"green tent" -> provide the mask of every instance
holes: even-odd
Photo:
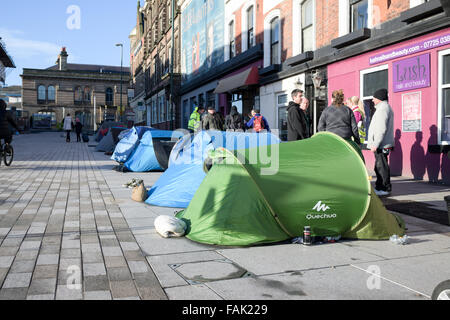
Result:
[[[395,234],[403,236],[405,232],[403,220],[388,212],[374,192],[370,184],[362,156],[355,146],[334,134],[325,132],[317,134],[310,139],[231,152],[223,149],[213,152],[205,163],[205,169],[210,171],[198,190],[187,209],[178,213],[177,217],[186,221],[189,226],[187,237],[195,242],[231,246],[244,246],[284,241],[295,237],[302,236],[305,226],[311,226],[313,236],[340,236],[351,239],[383,240]]]

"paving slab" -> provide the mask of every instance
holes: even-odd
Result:
[[[258,277],[253,277],[206,283],[206,286],[210,288],[215,292],[226,300],[426,300],[427,298],[423,296],[419,296],[414,292],[381,279],[379,289],[372,289],[367,284],[370,279],[366,273],[350,266],[342,267],[313,270],[297,273],[292,273]]]
[[[195,285],[191,286],[182,286],[169,288],[165,289],[165,291],[170,301],[171,300],[186,300],[186,297],[189,297],[189,300],[199,301],[206,300],[222,300],[224,299],[217,294],[211,289],[205,285]]]
[[[296,271],[319,268],[324,268],[336,266],[347,265],[357,262],[377,261],[385,259],[377,255],[357,250],[348,250],[350,248],[339,243],[332,244],[316,245],[311,247],[295,244],[280,245],[250,248],[218,250],[219,253],[243,268],[256,275],[262,275],[286,272],[295,270]]]

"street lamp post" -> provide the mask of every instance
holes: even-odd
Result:
[[[312,79],[314,86],[315,90],[314,91],[314,135],[317,131],[317,120],[318,122],[317,115],[317,99],[319,95],[318,93],[320,92],[321,84],[323,79],[319,70],[315,70],[312,74]]]
[[[123,87],[122,89],[123,81],[123,44],[121,43],[116,44],[117,47],[121,46],[121,72],[120,95],[120,104],[121,120],[123,121],[122,107],[122,103]]]

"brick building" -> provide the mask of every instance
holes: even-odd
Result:
[[[65,115],[69,113],[73,116],[80,118],[85,128],[93,129],[94,125],[94,105],[97,125],[106,119],[118,119],[120,108],[121,70],[122,72],[122,96],[123,108],[126,108],[128,99],[127,95],[129,84],[129,68],[124,68],[112,66],[73,64],[68,63],[68,53],[63,47],[55,65],[45,69],[23,69],[22,80],[22,88],[23,110],[30,115],[39,115],[51,116],[53,128],[62,122]]]
[[[131,47],[132,75],[135,97],[132,102],[136,115],[138,123],[145,124],[162,129],[174,129],[179,108],[179,87],[181,78],[180,71],[180,60],[176,58],[179,54],[180,42],[179,36],[180,28],[179,24],[180,16],[177,4],[171,0],[147,0],[142,8],[138,2],[137,24],[130,37]]]

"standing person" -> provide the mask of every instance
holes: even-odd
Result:
[[[224,131],[224,125],[221,116],[216,112],[215,107],[211,106],[208,108],[208,112],[204,117],[202,121],[202,126],[203,130],[209,130]]]
[[[311,129],[311,120],[308,113],[308,109],[310,104],[308,99],[307,98],[303,96],[302,101],[300,104],[300,108],[303,113],[304,113],[306,124],[306,132],[307,138],[310,138],[312,136]]]
[[[76,132],[77,138],[77,142],[81,142],[82,140],[81,141],[81,136],[83,125],[81,123],[79,118],[76,118],[75,130]]]
[[[206,109],[202,106],[198,107],[196,107],[192,114],[191,114],[188,126],[188,130],[192,133],[198,132],[197,131],[202,128],[200,128],[202,119],[202,114],[204,114],[205,110]]]
[[[3,138],[5,144],[10,144],[12,140],[12,133],[9,126],[10,125],[15,128],[18,133],[19,129],[19,128],[12,117],[11,117],[10,113],[6,110],[7,106],[6,102],[4,100],[0,99],[0,143]]]
[[[252,128],[254,132],[258,133],[264,130],[267,130],[267,132],[270,132],[270,128],[266,118],[261,115],[260,110],[256,109],[252,110],[252,117],[249,122],[246,123],[247,128]]]
[[[390,170],[388,161],[388,157],[394,146],[394,114],[392,109],[388,102],[388,91],[385,89],[381,89],[376,91],[373,97],[373,100],[376,110],[372,118],[369,129],[367,146],[375,155],[375,171],[377,178],[375,191],[378,196],[385,196],[390,194],[392,190],[392,187],[390,179]]]
[[[70,143],[71,139],[70,134],[72,130],[73,126],[73,121],[71,116],[69,115],[71,114],[67,114],[66,118],[64,120],[64,125],[63,127],[67,134],[66,138],[66,142],[69,143]]]
[[[353,138],[355,143],[360,144],[360,139],[358,129],[356,122],[355,117],[352,110],[344,105],[344,94],[342,90],[335,90],[332,95],[332,105],[325,109],[322,114],[319,121],[318,128],[318,132],[327,131],[336,134],[344,139],[349,140]]]
[[[309,138],[309,132],[306,114],[307,105],[303,100],[303,90],[296,89],[291,93],[292,101],[290,101],[287,109],[288,113],[287,123],[288,133],[288,141],[296,141],[305,139]],[[300,107],[303,102],[303,106],[304,110]]]
[[[225,122],[225,129],[227,130],[236,131],[243,130],[243,120],[242,116],[238,111],[236,106],[232,106],[230,114],[226,117]]]
[[[364,143],[366,135],[364,123],[365,121],[365,113],[363,101],[359,98],[359,97],[355,96],[351,98],[350,97],[348,106],[351,108],[354,113],[355,119],[358,127],[361,143]]]

